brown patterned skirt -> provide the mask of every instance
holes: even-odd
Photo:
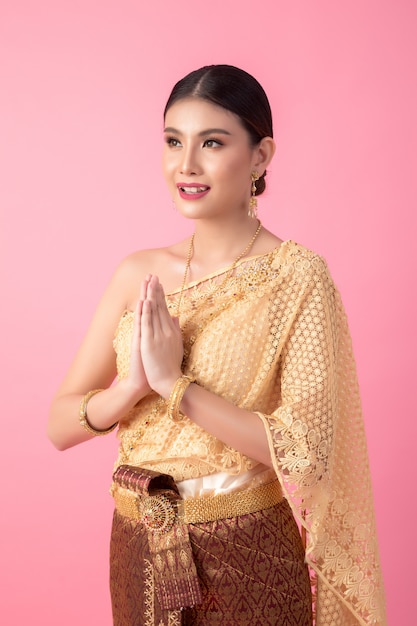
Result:
[[[287,501],[283,500],[273,507],[234,518],[189,525],[189,534],[202,594],[202,604],[181,610],[161,609],[155,591],[153,569],[146,530],[142,524],[115,511],[111,538],[110,577],[114,626],[312,626],[311,592],[308,569],[304,562],[304,551],[298,529]]]

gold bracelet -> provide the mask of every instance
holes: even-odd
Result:
[[[169,396],[167,413],[169,418],[174,422],[179,422],[184,419],[184,415],[180,412],[179,408],[183,397],[185,392],[191,383],[195,382],[195,378],[185,375],[183,375],[177,379]]]
[[[95,395],[104,389],[96,389],[87,393],[82,399],[80,405],[79,412],[80,424],[87,432],[96,436],[100,436],[105,435],[113,431],[116,427],[118,423],[117,422],[107,429],[103,430],[99,430],[92,427],[87,418],[87,406],[90,399]]]

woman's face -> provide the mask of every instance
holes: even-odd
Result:
[[[186,217],[208,219],[234,212],[241,216],[243,211],[247,214],[251,185],[251,173],[255,169],[256,150],[251,147],[248,133],[243,127],[238,117],[221,107],[197,98],[187,98],[178,101],[169,108],[165,117],[163,161],[163,168],[166,181],[177,208]]]

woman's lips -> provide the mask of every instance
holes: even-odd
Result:
[[[206,195],[210,189],[209,186],[198,183],[178,183],[177,186],[180,197],[187,200],[195,200],[200,198]]]

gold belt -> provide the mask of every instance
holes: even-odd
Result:
[[[115,483],[112,487],[112,493],[117,511],[124,516],[141,522],[150,530],[156,532],[168,532],[176,522],[190,524],[204,523],[227,518],[231,518],[273,507],[283,499],[282,490],[279,481],[275,481],[242,491],[226,493],[208,497],[192,498],[173,501],[165,494],[142,496]]]

